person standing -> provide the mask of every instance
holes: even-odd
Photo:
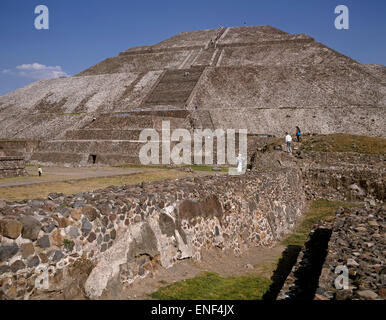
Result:
[[[300,138],[301,132],[299,127],[297,126],[296,125],[296,130],[297,142],[300,142]]]
[[[39,165],[38,169],[38,173],[39,177],[42,176],[42,169]]]
[[[292,143],[292,139],[291,134],[290,136],[288,132],[286,132],[285,143],[286,141],[287,151],[288,153],[292,153],[292,149],[291,145]]]

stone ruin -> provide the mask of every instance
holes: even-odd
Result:
[[[25,169],[25,157],[27,153],[22,151],[27,151],[26,146],[28,143],[24,141],[2,140],[0,143],[0,178],[16,177],[29,175]],[[24,150],[21,150],[22,146],[24,146]]]
[[[33,299],[45,293],[59,294],[62,299],[82,298],[86,297],[94,299],[108,296],[111,285],[117,290],[122,286],[156,274],[160,268],[167,268],[184,259],[200,260],[202,250],[214,248],[226,249],[238,255],[252,245],[261,246],[270,246],[290,232],[303,211],[306,198],[304,192],[297,189],[303,185],[299,170],[256,171],[240,176],[209,176],[114,187],[67,196],[53,193],[45,199],[16,202],[0,201],[0,299]]]
[[[31,147],[28,151],[19,143],[12,146],[10,142],[4,142],[5,146],[24,155],[29,162],[43,164],[89,165],[96,163],[111,165],[138,162],[138,150],[145,143],[138,140],[139,132],[144,128],[153,128],[161,132],[161,120],[169,120],[172,128],[184,128],[190,130],[197,128],[247,129],[250,137],[271,136],[283,136],[286,131],[293,132],[297,124],[305,132],[321,134],[336,133],[349,133],[385,137],[386,67],[362,64],[327,47],[304,34],[290,34],[269,26],[252,26],[247,27],[232,27],[180,33],[157,44],[132,48],[122,52],[118,56],[107,59],[71,77],[38,81],[0,97],[0,138],[11,140],[25,140]]]
[[[384,238],[385,219],[386,173],[382,156],[331,153],[321,162],[316,161],[318,154],[301,152],[295,156],[280,152],[280,157],[267,150],[278,167],[260,168],[255,165],[246,174],[238,176],[220,175],[179,179],[133,185],[115,186],[100,190],[68,195],[53,193],[44,199],[16,202],[0,201],[0,299],[35,299],[43,296],[57,299],[90,298],[118,298],[122,288],[147,277],[154,277],[161,268],[168,268],[184,259],[200,260],[202,251],[217,248],[238,255],[252,246],[273,246],[294,228],[305,209],[307,200],[326,197],[332,200],[364,201],[367,205],[364,209],[340,210],[330,225],[316,226],[303,249],[277,295],[277,299],[334,299],[338,298],[385,299],[382,289],[385,273],[383,266],[385,249]],[[356,265],[350,276],[359,284],[343,294],[333,289],[334,269],[338,264],[344,264],[354,258]],[[367,253],[364,258],[356,256],[361,252]],[[349,161],[351,166],[344,167]]]
[[[364,65],[344,56],[304,35],[291,35],[270,26],[225,28],[182,33],[155,45],[132,48],[104,61],[72,77],[39,81],[0,97],[0,148],[5,156],[24,157],[30,163],[75,165],[136,163],[141,142],[137,139],[142,128],[154,128],[160,132],[162,120],[169,120],[172,128],[248,129],[249,172],[241,176],[217,176],[116,187],[73,195],[51,194],[45,199],[14,202],[0,201],[0,299],[33,299],[44,293],[58,293],[61,298],[87,297],[96,299],[108,295],[108,287],[119,286],[156,274],[160,267],[166,268],[187,258],[199,260],[203,249],[219,248],[228,249],[238,254],[252,245],[271,246],[292,230],[304,209],[307,200],[323,197],[331,199],[364,201],[371,204],[371,208],[336,217],[337,226],[345,226],[353,213],[357,216],[356,224],[370,224],[369,229],[382,236],[384,230],[384,209],[375,209],[385,201],[385,155],[363,155],[344,153],[295,152],[294,157],[278,151],[257,147],[269,141],[269,136],[281,136],[298,125],[306,132],[326,134],[340,132],[385,137],[385,105],[386,71],[384,66]],[[310,255],[309,247],[305,246],[283,288],[280,297],[287,297],[301,292],[296,272]],[[337,295],[331,289],[332,266],[337,258],[329,255],[323,265],[317,294],[328,299]],[[378,288],[383,268],[365,270],[371,276],[359,291]],[[350,226],[342,230],[330,226],[331,250],[337,249],[339,231],[349,234]],[[384,252],[382,241],[368,257],[377,263],[378,254]],[[355,240],[357,248],[374,242],[372,236]],[[350,293],[360,297],[371,293],[355,292]],[[378,216],[369,220],[367,214]],[[347,258],[352,252],[344,251]]]
[[[370,204],[363,208],[339,208],[333,221],[324,221],[316,224],[299,254],[293,267],[278,295],[278,300],[347,300],[382,300],[386,299],[386,268],[384,264],[386,243],[384,230],[386,223],[386,206],[376,207]],[[341,287],[336,286],[336,281],[344,269],[347,274],[347,284],[342,281],[337,282]]]
[[[0,156],[0,178],[15,177],[22,176],[26,176],[27,174],[26,170],[25,169],[25,164],[24,157],[14,157]]]
[[[309,199],[316,199],[320,198],[332,200],[349,201],[368,201],[377,199],[382,203],[386,198],[386,154],[365,154],[350,152],[324,152],[297,150],[291,156],[281,150],[276,150],[276,145],[271,145],[267,148],[261,147],[249,150],[252,160],[249,167],[253,170],[258,169],[263,170],[268,168],[272,170],[286,168],[299,169],[302,173],[303,180],[305,181],[304,190]]]

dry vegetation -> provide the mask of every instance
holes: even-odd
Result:
[[[124,176],[117,176],[85,179],[76,181],[70,180],[63,182],[50,182],[30,185],[0,188],[0,198],[12,201],[18,201],[26,199],[34,199],[47,197],[49,193],[54,192],[67,194],[71,194],[105,188],[112,185],[136,184],[145,181],[145,182],[158,181],[166,179],[174,179],[183,178],[193,174],[192,173],[176,170],[151,170]]]
[[[323,135],[317,136],[303,137],[303,141],[301,146],[301,150],[311,151],[334,152],[352,152],[372,154],[386,154],[386,140],[385,138],[354,135],[346,134],[331,134],[329,135]]]
[[[292,233],[285,238],[281,243],[286,246],[293,245],[303,246],[312,228],[315,223],[321,220],[326,220],[333,219],[337,210],[339,206],[348,207],[359,207],[363,205],[362,203],[348,202],[335,201],[331,201],[323,199],[319,199],[312,202],[310,207],[308,211],[304,215],[301,221]]]
[[[386,139],[381,137],[374,137],[336,133],[338,134],[318,135],[307,135],[301,136],[300,145],[296,140],[296,136],[292,134],[293,141],[295,146],[299,146],[300,150],[309,151],[334,152],[350,152],[372,154],[386,154]],[[278,145],[284,145],[284,137],[280,138],[273,138],[269,144],[269,146]]]

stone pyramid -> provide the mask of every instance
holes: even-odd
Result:
[[[138,152],[143,142],[138,141],[139,133],[143,128],[154,128],[161,131],[161,121],[169,120],[172,128],[247,129],[250,135],[264,135],[283,136],[285,131],[294,132],[296,126],[309,133],[347,133],[386,137],[386,67],[378,65],[364,65],[327,47],[304,34],[290,34],[270,26],[249,26],[213,29],[180,33],[158,44],[131,48],[101,62],[71,77],[36,81],[27,86],[0,97],[0,153],[7,155],[24,155],[28,161],[43,164],[87,165],[94,162],[111,165],[138,161]]]

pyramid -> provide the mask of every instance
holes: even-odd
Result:
[[[364,65],[327,47],[305,34],[290,34],[270,26],[250,26],[212,29],[180,33],[155,45],[130,48],[87,69],[74,76],[38,81],[0,97],[0,153],[7,155],[24,155],[29,162],[44,164],[86,165],[94,162],[111,165],[130,162],[137,163],[139,149],[143,144],[138,137],[143,128],[154,128],[161,133],[161,123],[166,120],[170,121],[171,129],[180,128],[191,130],[198,128],[219,129],[247,129],[250,136],[283,136],[286,131],[293,132],[298,125],[304,132],[319,134],[345,133],[386,137],[386,67],[379,65]]]

